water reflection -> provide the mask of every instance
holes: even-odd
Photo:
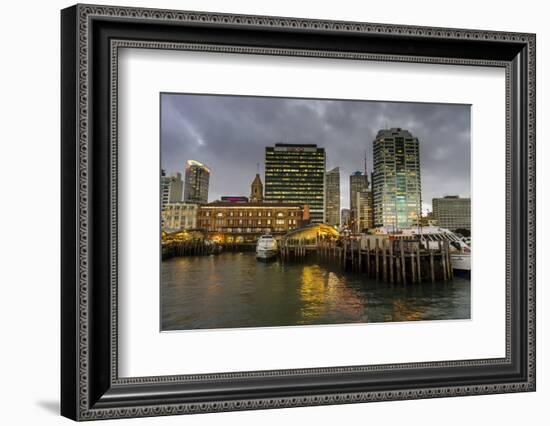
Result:
[[[162,263],[161,304],[162,330],[222,328],[250,327],[371,322],[464,319],[470,317],[470,284],[468,280],[455,278],[454,282],[403,286],[384,283],[366,279],[365,275],[346,272],[314,264],[282,264],[278,262],[266,263],[257,262],[253,253],[226,253],[218,256],[173,258]]]

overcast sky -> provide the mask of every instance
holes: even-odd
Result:
[[[364,156],[366,150],[369,175],[372,170],[372,142],[379,128],[400,127],[408,130],[419,139],[423,207],[431,210],[431,198],[446,195],[470,196],[470,109],[469,105],[413,103],[374,101],[355,101],[177,94],[161,94],[161,165],[168,173],[180,172],[184,175],[185,162],[190,159],[202,162],[211,169],[209,201],[213,201],[224,195],[250,195],[250,185],[256,173],[258,162],[263,182],[265,148],[279,142],[290,143],[313,143],[325,148],[327,157],[327,171],[339,165],[341,176],[341,208],[349,208],[349,175],[355,171],[364,169]]]

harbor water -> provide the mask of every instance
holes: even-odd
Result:
[[[253,252],[247,253],[223,253],[219,255],[179,257],[164,260],[161,265],[161,331],[178,330],[309,325],[407,321],[470,319],[470,279],[455,276],[452,281],[404,285],[386,283],[367,278],[365,274],[351,272],[309,261],[302,263],[283,263],[278,260],[266,263],[257,261]]]

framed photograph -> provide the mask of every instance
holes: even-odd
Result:
[[[77,5],[61,11],[62,89],[62,342],[61,413],[74,420],[84,420],[535,391],[535,34],[85,5]]]

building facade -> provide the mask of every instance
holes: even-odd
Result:
[[[373,194],[371,190],[366,190],[355,193],[355,210],[353,213],[353,231],[357,233],[365,232],[367,230],[374,227],[374,217],[373,198]]]
[[[304,210],[303,206],[289,203],[262,202],[256,203],[230,203],[218,201],[200,206],[198,214],[198,227],[206,231],[218,241],[230,243],[256,242],[259,236],[267,233],[276,236],[281,236],[294,229],[301,227],[304,220],[307,220],[307,214]]]
[[[341,218],[340,227],[343,228],[348,228],[350,227],[350,223],[351,213],[350,209],[342,209],[341,212]]]
[[[396,229],[413,226],[418,223],[421,213],[421,184],[420,163],[419,140],[408,131],[400,128],[390,128],[379,131],[373,142],[374,165],[373,170],[374,226],[383,226]]]
[[[433,218],[439,227],[446,228],[454,231],[458,229],[464,229],[471,230],[471,202],[470,198],[461,198],[458,196],[445,196],[443,198],[432,198]]]
[[[314,144],[283,144],[279,143],[272,147],[266,147],[265,156],[265,188],[264,201],[290,203],[309,206],[311,223],[321,223],[325,221],[325,179],[326,157],[325,150]]]
[[[208,196],[210,173],[209,168],[200,162],[193,160],[188,160],[186,164],[185,175],[184,201],[194,203],[208,203]]]
[[[196,229],[197,227],[197,218],[199,205],[198,204],[183,202],[170,202],[163,206],[161,214],[162,218],[162,230],[169,232],[173,232],[181,230]]]
[[[325,186],[326,190],[325,197],[325,220],[327,224],[337,227],[340,225],[340,171],[339,167],[336,167],[326,173],[326,177]]]
[[[178,202],[182,201],[183,188],[183,184],[182,177],[181,173],[172,173],[168,177],[163,169],[161,172],[161,207],[169,203]]]
[[[361,222],[361,217],[365,217],[365,212],[360,210],[366,210],[366,200],[370,197],[366,194],[369,192],[369,180],[367,172],[364,173],[357,171],[350,175],[349,183],[350,193],[350,229],[354,232],[361,232],[365,221]],[[372,219],[368,222],[371,223]]]

